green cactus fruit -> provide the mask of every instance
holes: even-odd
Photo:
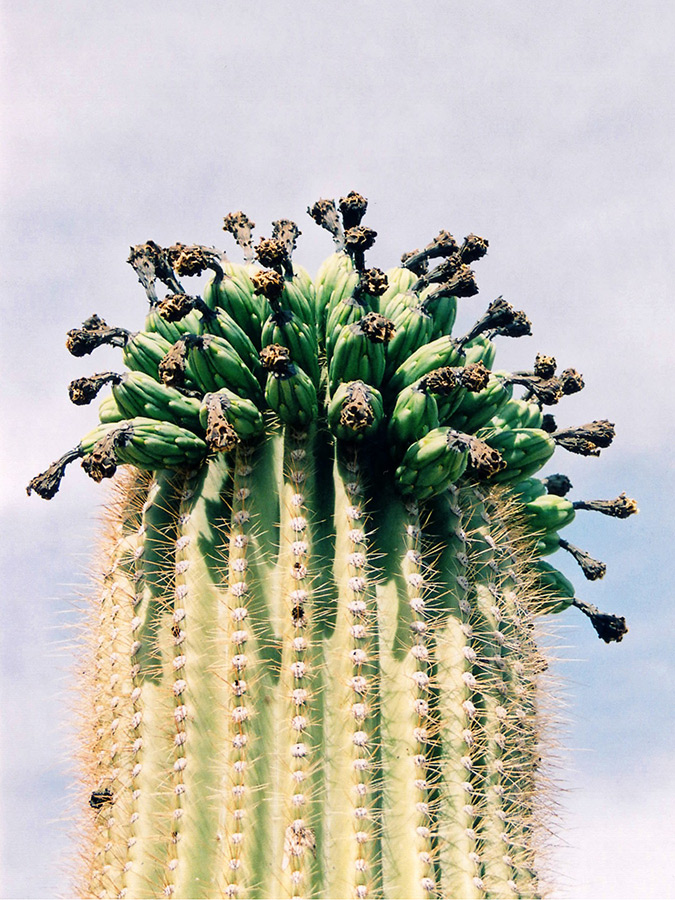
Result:
[[[100,405],[98,426],[29,484],[27,492],[53,498],[69,465],[77,461],[94,480],[113,479],[85,664],[82,740],[83,842],[74,896],[132,898],[532,898],[541,897],[538,849],[548,829],[537,773],[542,745],[538,680],[547,663],[535,643],[537,616],[573,607],[588,617],[602,641],[621,641],[626,623],[577,598],[571,582],[541,557],[564,548],[592,582],[607,568],[564,538],[565,528],[580,509],[624,519],[638,510],[634,500],[568,500],[569,478],[539,472],[557,448],[596,456],[615,436],[609,421],[558,429],[540,408],[584,384],[574,369],[556,377],[554,359],[538,354],[533,373],[493,372],[497,337],[530,333],[528,318],[498,297],[466,336],[452,336],[455,313],[478,290],[471,264],[485,254],[487,241],[470,234],[461,243],[444,231],[386,274],[365,265],[376,232],[362,224],[368,201],[353,190],[337,201],[321,199],[308,212],[332,237],[335,247],[314,280],[291,259],[300,229],[288,219],[272,223],[271,237],[253,241],[254,223],[241,211],[225,216],[224,225],[244,254],[243,264],[229,263],[221,252],[196,245],[138,245],[129,257],[152,305],[145,330],[133,334],[93,316],[68,334],[67,347],[79,358],[104,343],[121,349],[128,373],[105,372],[72,381],[68,392],[76,405],[89,403],[106,384],[113,392]],[[215,272],[202,298],[185,295],[176,278],[205,271]],[[171,293],[157,297],[158,279]]]

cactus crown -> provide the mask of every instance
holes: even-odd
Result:
[[[292,260],[300,230],[286,218],[272,223],[272,237],[253,240],[254,222],[239,210],[223,220],[245,257],[239,265],[214,248],[180,244],[165,249],[152,242],[133,247],[129,259],[150,302],[144,329],[135,333],[109,326],[95,314],[67,335],[69,352],[82,357],[104,343],[120,347],[127,371],[78,379],[69,386],[72,402],[86,405],[107,385],[97,427],[27,487],[48,500],[55,495],[67,465],[77,459],[96,482],[117,475],[88,667],[91,711],[84,730],[88,813],[94,820],[77,890],[87,896],[358,897],[539,897],[537,869],[538,679],[545,665],[532,636],[536,616],[575,607],[587,616],[604,642],[622,640],[626,622],[576,597],[573,585],[542,557],[561,549],[571,553],[589,581],[604,577],[606,567],[559,535],[581,509],[621,518],[638,511],[634,500],[567,500],[572,485],[565,475],[536,476],[558,447],[597,456],[614,438],[614,425],[604,420],[562,429],[541,409],[584,387],[574,368],[556,376],[556,359],[538,353],[531,372],[494,371],[495,337],[530,334],[527,315],[498,297],[465,336],[452,336],[458,300],[478,293],[472,265],[487,253],[488,241],[470,233],[461,243],[445,230],[386,274],[365,264],[377,232],[363,223],[368,201],[354,190],[339,200],[319,200],[307,212],[334,237],[335,250],[313,279]],[[179,279],[213,271],[202,297],[189,295]]]

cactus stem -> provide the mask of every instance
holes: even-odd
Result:
[[[186,480],[179,511],[175,564],[175,591],[172,618],[172,691],[174,703],[174,739],[173,766],[166,776],[173,792],[168,859],[165,892],[180,897],[210,897],[217,877],[215,848],[219,814],[213,799],[218,793],[223,776],[218,749],[226,740],[226,722],[220,711],[227,706],[226,679],[212,661],[226,659],[225,632],[226,592],[221,583],[224,550],[222,533],[227,507],[225,499],[229,470],[225,454],[218,454],[206,463],[198,473]],[[246,653],[244,638],[239,643],[239,653]]]
[[[327,667],[324,692],[324,712],[326,719],[326,816],[325,825],[327,896],[366,897],[380,888],[372,883],[378,868],[376,864],[380,853],[378,751],[378,684],[377,649],[374,643],[375,609],[368,531],[369,518],[366,511],[366,488],[358,456],[351,454],[334,462],[335,496],[334,518],[336,534],[333,569],[338,595],[332,634],[326,643],[325,658]]]

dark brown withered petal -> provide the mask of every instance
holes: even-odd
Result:
[[[68,389],[70,400],[76,405],[87,405],[93,400],[104,385],[108,383],[119,383],[121,380],[121,376],[113,372],[97,373],[93,376],[76,379],[69,384]]]
[[[350,191],[346,197],[340,198],[339,203],[339,207],[343,222],[343,227],[346,230],[359,226],[366,212],[368,203],[367,199],[355,191]]]
[[[250,249],[252,245],[252,231],[255,227],[255,223],[241,211],[227,214],[224,218],[223,223],[223,230],[232,234],[237,244],[245,251]]]
[[[380,296],[387,290],[388,284],[388,279],[386,274],[379,268],[370,268],[362,271],[360,274],[359,288],[364,292],[372,296]]]
[[[424,255],[424,251],[415,250],[413,251],[404,253],[401,257],[401,265],[419,276],[423,276],[429,269],[427,257]]]
[[[94,349],[105,344],[120,347],[125,346],[132,334],[125,329],[109,327],[95,315],[86,320],[81,328],[68,331],[66,339],[66,347],[73,356],[80,357],[90,354]]]
[[[259,355],[261,363],[264,369],[275,374],[280,375],[287,374],[292,364],[289,349],[279,344],[269,344],[260,351]]]
[[[570,395],[580,391],[584,388],[584,381],[582,375],[574,369],[568,368],[563,371],[560,376],[560,380],[562,385],[562,390],[565,395]]]
[[[212,266],[212,261],[201,246],[197,245],[188,245],[178,244],[168,248],[168,251],[176,273],[181,276],[197,276]]]
[[[569,451],[584,455],[599,455],[600,449],[608,447],[611,443],[615,435],[614,425],[606,420],[599,420],[574,428],[560,429],[551,435],[556,443]]]
[[[420,379],[419,384],[420,390],[433,394],[444,396],[456,389],[459,383],[459,373],[463,370],[447,366],[436,368]]]
[[[79,447],[66,453],[58,460],[50,465],[46,471],[31,479],[25,490],[29,496],[34,492],[43,499],[52,499],[58,491],[67,466],[69,464],[83,455]]]
[[[606,573],[606,564],[593,558],[586,552],[565,540],[564,538],[559,538],[560,547],[570,553],[581,568],[585,577],[589,580],[594,581],[603,578]]]
[[[374,245],[377,234],[373,229],[363,226],[357,226],[349,228],[345,232],[346,249],[350,252],[358,252],[362,253],[369,249]]]
[[[460,345],[464,345],[484,332],[490,331],[505,336],[516,337],[531,334],[531,324],[524,312],[515,310],[513,306],[506,301],[501,296],[490,303],[485,313],[467,334],[460,340]]]
[[[357,324],[364,335],[373,343],[387,343],[393,338],[396,329],[392,320],[374,312],[370,312],[361,318]]]
[[[90,453],[83,457],[81,465],[89,477],[98,483],[104,479],[113,477],[117,469],[117,462],[115,448],[122,433],[116,431],[111,433],[96,443]]]
[[[607,643],[614,642],[620,642],[624,636],[628,631],[625,618],[610,614],[600,612],[597,607],[575,598],[572,604],[575,606],[589,618],[599,638]]]
[[[459,251],[459,255],[464,263],[471,263],[485,256],[488,250],[489,241],[472,233],[465,237],[464,241]]]
[[[467,436],[469,445],[469,466],[478,477],[489,478],[506,468],[507,463],[498,451],[474,436]]]
[[[352,389],[350,398],[342,405],[340,416],[340,423],[343,427],[348,428],[354,432],[358,433],[368,428],[373,422],[375,418],[374,410],[368,400],[365,390]]]
[[[308,213],[318,225],[331,233],[337,246],[343,246],[343,232],[337,211],[335,201],[331,199],[320,199],[312,206],[307,208]]]
[[[286,246],[281,240],[273,238],[261,238],[255,249],[255,253],[256,257],[262,266],[269,268],[278,270],[288,265],[290,258]]]
[[[288,258],[296,248],[297,237],[301,235],[301,231],[296,223],[287,219],[282,219],[272,222],[273,227],[272,238],[280,241],[285,246]]]
[[[487,387],[490,375],[490,371],[487,369],[482,361],[468,364],[461,369],[460,379],[463,387],[470,392],[478,392],[483,390]]]
[[[544,379],[551,379],[555,374],[557,366],[556,359],[553,357],[538,353],[535,359],[534,368],[534,374],[538,377]]]
[[[557,425],[555,418],[552,414],[545,414],[542,418],[541,430],[546,431],[549,435],[556,431]]]
[[[633,499],[627,497],[624,491],[616,499],[612,500],[578,501],[574,501],[574,509],[589,510],[597,511],[605,515],[622,519],[626,518],[639,512],[637,502]]]
[[[283,276],[278,272],[272,269],[268,269],[252,274],[252,280],[254,287],[254,292],[265,297],[269,300],[277,300],[282,294],[285,282]]]
[[[187,343],[184,337],[175,342],[171,349],[160,362],[158,367],[160,379],[165,386],[182,387],[185,382],[186,363]]]
[[[176,322],[181,320],[190,312],[195,308],[195,298],[183,293],[169,293],[156,304],[156,308],[161,317],[170,322]]]

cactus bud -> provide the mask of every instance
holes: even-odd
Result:
[[[566,495],[573,486],[568,477],[562,474],[554,474],[542,479],[548,493],[563,497]],[[573,507],[577,508],[576,503]]]

